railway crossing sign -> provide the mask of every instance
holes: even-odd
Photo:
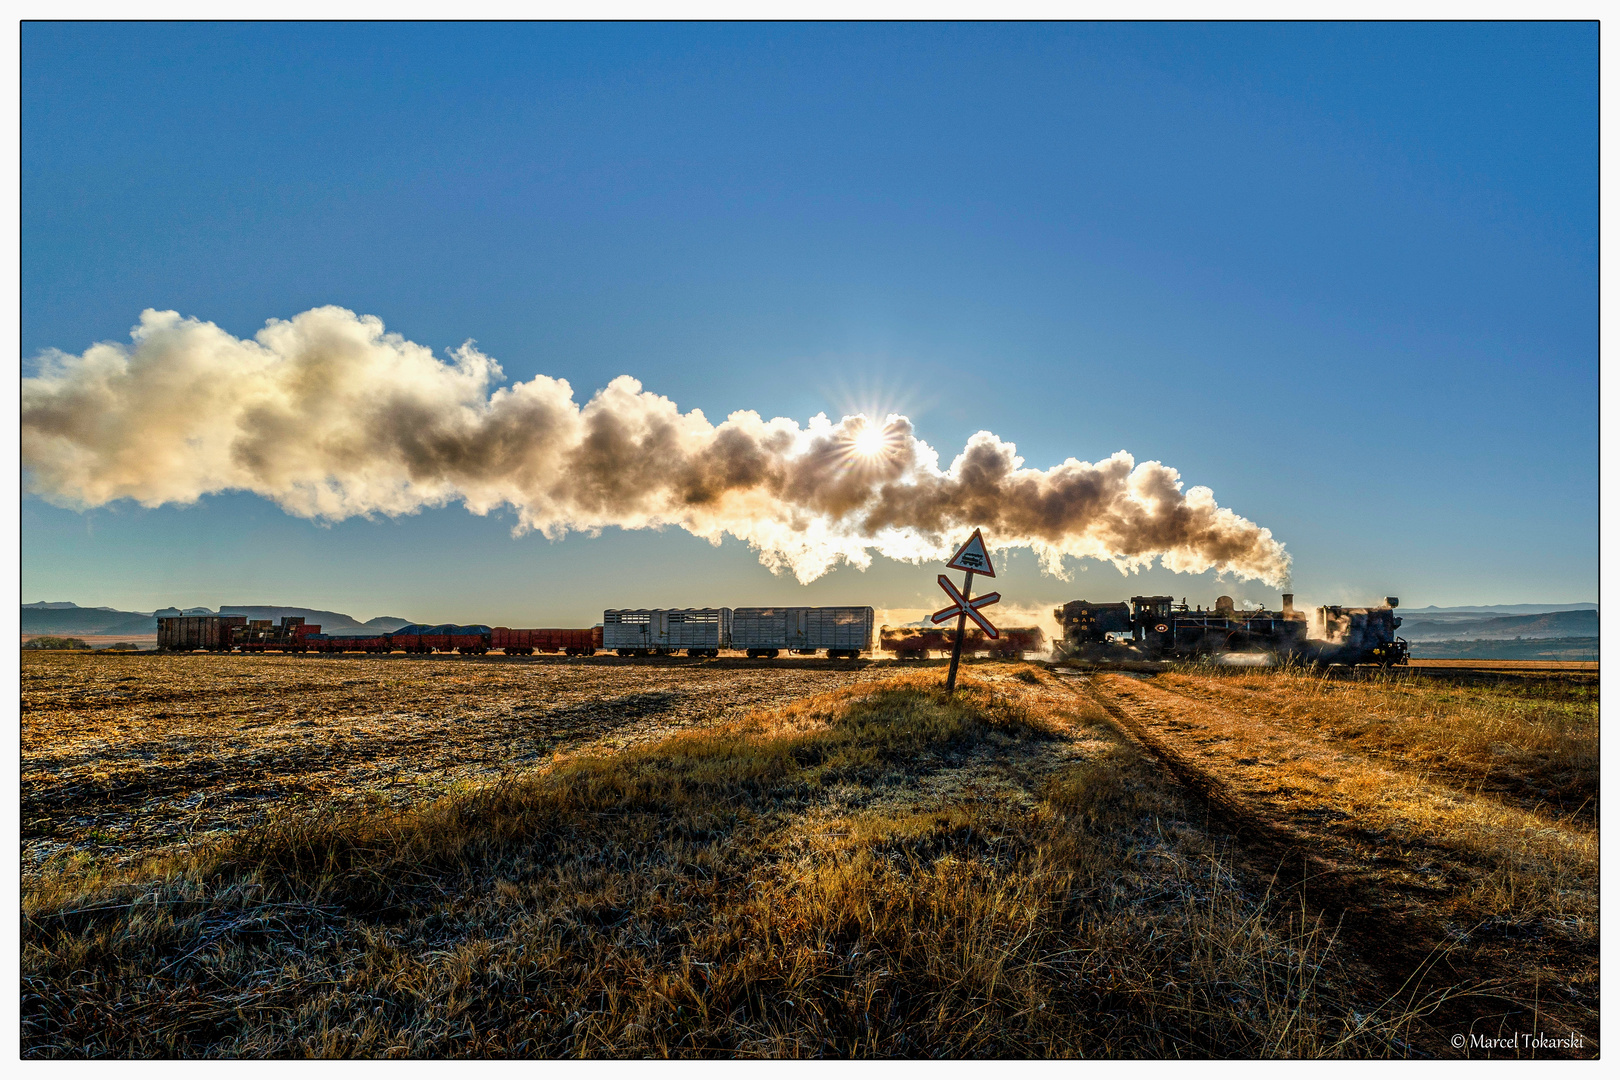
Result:
[[[935,624],[942,623],[953,617],[964,616],[971,619],[992,639],[999,639],[999,632],[979,610],[1000,601],[999,593],[993,592],[981,595],[970,600],[966,599],[946,575],[941,574],[937,577],[939,585],[953,602],[951,606],[934,613],[930,618]]]
[[[988,551],[979,529],[975,529],[971,537],[960,547],[947,564],[948,568],[964,571],[965,576],[961,590],[944,574],[938,575],[938,583],[952,601],[952,605],[933,614],[932,621],[937,624],[956,617],[957,625],[951,660],[946,681],[946,694],[953,694],[968,617],[973,619],[991,639],[999,638],[999,632],[978,609],[999,602],[999,593],[992,592],[970,600],[972,582],[975,572],[990,577],[996,576]]]
[[[947,568],[978,574],[992,578],[996,576],[990,557],[979,529],[975,529],[973,534],[947,563]]]

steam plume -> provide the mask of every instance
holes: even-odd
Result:
[[[1278,585],[1288,578],[1290,557],[1270,532],[1218,505],[1207,487],[1183,488],[1177,472],[1157,462],[1136,463],[1124,450],[1096,464],[1070,459],[1045,471],[1025,468],[1013,445],[981,430],[946,468],[905,417],[791,420],[738,411],[717,425],[621,375],[581,406],[566,381],[544,377],[491,390],[503,377],[499,365],[468,342],[443,361],[370,318],[330,305],[270,323],[251,340],[237,339],[209,322],[145,310],[128,346],[103,342],[78,355],[50,351],[22,386],[22,453],[32,491],[58,505],[85,509],[125,497],[150,507],[237,488],[265,496],[292,514],[326,521],[376,513],[398,515],[460,499],[474,514],[509,505],[525,529],[557,539],[572,530],[677,526],[717,544],[726,532],[749,542],[766,566],[812,582],[842,560],[866,568],[873,553],[910,561],[943,557],[975,525],[998,547],[1029,547],[1047,571],[1064,577],[1062,556],[1096,557],[1128,573],[1159,561],[1174,571],[1217,570]]]

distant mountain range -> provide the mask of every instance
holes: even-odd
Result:
[[[1522,604],[1446,607],[1428,606],[1421,608],[1404,607],[1400,609],[1403,613],[1420,614],[1426,616],[1432,615],[1471,614],[1536,614],[1566,611],[1598,611],[1600,606],[1596,603],[1582,602],[1570,604]]]
[[[1409,641],[1440,640],[1492,640],[1574,638],[1599,638],[1599,613],[1591,608],[1512,616],[1495,616],[1452,612],[1435,614],[1401,611],[1402,623],[1398,633]]]
[[[127,612],[109,608],[81,608],[71,604],[52,604],[48,605],[23,605],[21,609],[21,633],[28,634],[151,635],[156,633],[155,617],[149,613]]]
[[[348,634],[395,630],[413,620],[383,616],[361,622],[345,614],[326,610],[266,605],[223,605],[217,612],[207,607],[162,609],[151,613],[122,611],[108,607],[81,607],[69,602],[38,602],[21,606],[21,632],[27,634],[68,634],[149,636],[156,633],[156,616],[231,614],[276,621],[285,616],[301,616],[327,633]],[[1563,606],[1509,605],[1469,608],[1400,608],[1403,622],[1398,633],[1411,642],[1479,640],[1492,641],[1587,638],[1599,638],[1599,613],[1595,603]],[[1499,612],[1532,609],[1524,614],[1499,615]]]
[[[69,602],[39,602],[21,605],[21,632],[26,634],[151,635],[157,633],[157,616],[231,614],[276,621],[285,616],[303,616],[308,623],[321,625],[323,632],[345,634],[393,630],[411,623],[410,619],[382,616],[361,622],[345,614],[326,610],[260,605],[224,605],[217,611],[204,607],[180,609],[169,608],[150,613],[122,611],[107,607],[83,608]]]

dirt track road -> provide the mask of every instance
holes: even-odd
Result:
[[[1383,993],[1432,1006],[1435,1029],[1470,1032],[1581,1030],[1595,1053],[1598,994],[1595,925],[1587,933],[1532,902],[1510,919],[1487,903],[1492,885],[1524,868],[1503,864],[1568,849],[1571,859],[1596,850],[1596,832],[1576,817],[1556,818],[1510,793],[1467,792],[1441,778],[1404,771],[1386,755],[1369,754],[1279,717],[1258,694],[1250,702],[1212,679],[1206,688],[1199,680],[1108,673],[1065,677],[1074,693],[1094,699],[1206,809],[1211,827],[1229,834],[1248,873],[1261,882],[1272,881],[1296,903],[1342,927],[1343,941],[1366,967],[1367,976]],[[1514,856],[1477,841],[1482,829],[1536,833],[1537,851]]]

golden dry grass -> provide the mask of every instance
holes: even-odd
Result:
[[[21,673],[21,815],[24,875],[69,860],[118,861],[234,833],[288,807],[306,812],[411,806],[456,788],[486,783],[586,747],[619,748],[702,723],[878,676],[875,670],[833,666],[721,671],[712,666],[664,663],[609,665],[534,660],[510,662],[443,658],[24,655]]]
[[[1405,771],[1423,772],[1452,779],[1464,788],[1493,791],[1529,808],[1541,807],[1573,814],[1590,824],[1597,821],[1599,760],[1598,687],[1595,680],[1550,678],[1469,683],[1403,673],[1367,673],[1357,679],[1333,678],[1322,672],[1294,669],[1206,669],[1187,669],[1163,676],[1157,683],[1176,692],[1238,710],[1242,715],[1285,726],[1294,733],[1379,758]]]
[[[1230,869],[1225,841],[1200,827],[1172,783],[1091,703],[1030,665],[973,666],[955,700],[942,697],[935,670],[883,678],[736,715],[717,710],[701,727],[558,759],[423,803],[319,812],[289,803],[253,827],[136,858],[52,865],[26,882],[23,904],[23,1049],[29,1056],[970,1056],[1314,1056],[1425,1053],[1424,1002],[1394,1001],[1361,978],[1334,933]]]
[[[1431,932],[1466,983],[1489,985],[1497,1006],[1481,1006],[1481,1019],[1558,1022],[1594,1034],[1598,1012],[1599,842],[1595,809],[1598,780],[1596,686],[1561,682],[1476,685],[1387,675],[1348,681],[1286,671],[1217,671],[1186,669],[1150,679],[1105,674],[1094,681],[1099,691],[1168,743],[1257,817],[1286,831],[1296,842],[1374,884],[1387,911]]]
[[[1409,667],[1420,671],[1426,669],[1445,670],[1527,672],[1552,674],[1573,673],[1583,673],[1596,674],[1601,666],[1597,660],[1508,660],[1477,658],[1462,659],[1452,658],[1412,657],[1408,662]]]

